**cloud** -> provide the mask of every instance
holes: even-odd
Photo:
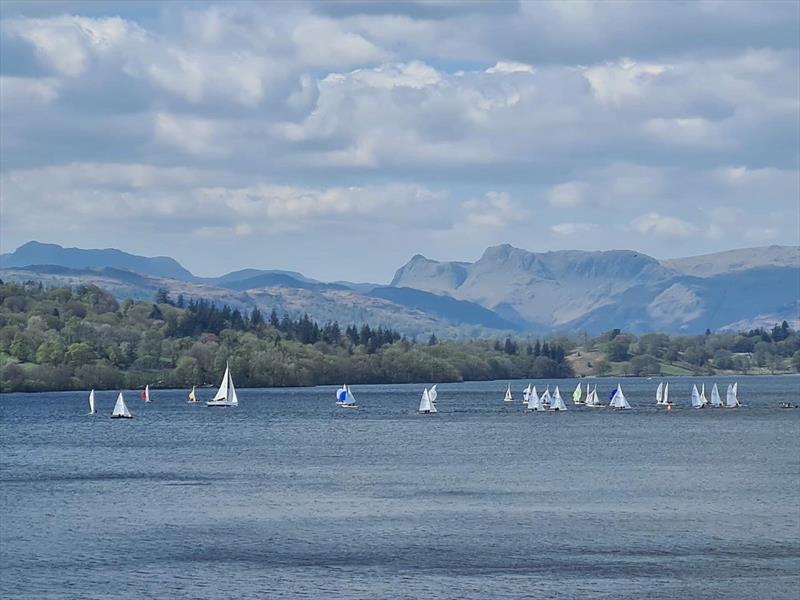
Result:
[[[155,138],[161,142],[173,146],[189,153],[198,155],[209,154],[222,154],[226,150],[214,144],[214,137],[216,126],[214,122],[208,120],[184,116],[173,115],[165,113],[159,113],[155,115],[154,128]]]
[[[695,227],[688,223],[676,217],[669,216],[665,216],[655,212],[651,212],[640,216],[633,221],[630,226],[633,230],[643,234],[655,234],[660,236],[675,237],[685,237],[690,235],[695,231]]]
[[[550,229],[553,234],[560,236],[572,236],[578,234],[583,234],[592,232],[598,229],[598,225],[591,223],[560,223],[552,226]]]

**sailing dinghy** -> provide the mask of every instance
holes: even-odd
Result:
[[[344,399],[341,403],[336,403],[342,408],[348,408],[357,409],[356,401],[353,395],[350,387],[346,385]]]
[[[702,385],[701,383],[700,400],[703,407],[707,406],[709,403],[707,397],[706,399],[705,391],[705,387],[704,382]]]
[[[619,383],[609,406],[616,409],[631,409],[631,407],[627,401],[625,397],[622,389]]]
[[[662,405],[664,404],[663,397],[664,386],[663,382],[660,382],[657,388],[656,393],[656,404],[658,405]]]
[[[434,384],[429,390],[429,395],[430,401],[433,407],[434,408],[434,412],[438,412],[435,410],[436,408],[436,401],[438,397],[437,384]]]
[[[726,408],[733,408],[741,406],[740,402],[738,401],[737,392],[738,382],[733,384],[729,384],[727,388],[726,399]]]
[[[420,403],[418,412],[422,414],[434,414],[438,412],[435,406],[431,401],[429,389],[425,388],[422,395]]]
[[[718,388],[716,383],[714,383],[711,393],[710,405],[713,407],[722,407],[722,403]]]
[[[531,390],[528,396],[527,410],[531,411],[538,411],[542,410],[542,406],[535,386],[532,386]]]
[[[590,393],[587,387],[587,396],[584,404],[588,407],[601,407],[602,405],[597,394],[596,384]]]
[[[544,410],[549,410],[551,403],[551,396],[549,390],[549,386],[547,386],[545,392],[541,395],[540,399],[541,409]]]
[[[692,392],[691,397],[691,406],[694,408],[703,408],[704,405],[700,394],[697,389],[696,384],[693,384]]]
[[[90,392],[88,399],[89,407],[89,415],[95,415],[97,411],[96,412],[95,399],[95,393],[93,389]]]
[[[556,386],[554,393],[552,397],[549,410],[552,411],[563,411],[568,410],[561,396],[558,386]]]
[[[133,418],[126,405],[123,396],[122,392],[120,391],[115,405],[111,417],[112,419],[123,418],[129,419]]]
[[[527,387],[523,390],[523,405],[526,406],[528,405],[530,398],[531,388],[531,384],[529,383]]]
[[[238,406],[238,399],[228,364],[227,363],[221,384],[216,394],[212,400],[206,402],[206,406],[213,407],[234,407]]]
[[[508,384],[507,390],[505,394],[504,401],[505,402],[509,402],[507,403],[513,402],[513,398],[510,384]]]
[[[142,399],[143,399],[145,403],[150,403],[151,401],[149,391],[149,384],[146,386],[144,391],[140,393]]]
[[[191,403],[197,403],[196,390],[196,386],[193,385],[192,389],[189,394],[188,397],[188,402]]]
[[[582,399],[582,388],[580,383],[578,383],[572,395],[573,403],[576,405],[580,405],[586,403]],[[587,395],[588,397],[588,392]]]
[[[343,405],[346,399],[347,395],[347,385],[345,384],[337,390],[336,393],[336,405],[339,406]]]

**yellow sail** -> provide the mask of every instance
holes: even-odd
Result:
[[[194,385],[188,396],[189,400],[189,401],[194,402],[198,401],[197,400],[195,392],[195,387]]]

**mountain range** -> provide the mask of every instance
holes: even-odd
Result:
[[[29,241],[11,253],[0,255],[0,279],[18,281],[39,281],[49,285],[96,284],[120,298],[152,299],[159,288],[167,289],[173,297],[202,298],[244,310],[253,308],[295,315],[306,313],[318,321],[363,322],[395,328],[410,336],[435,334],[450,337],[464,337],[503,332],[603,331],[614,328],[635,332],[697,333],[706,330],[743,329],[787,320],[796,325],[800,311],[800,246],[776,246],[744,249],[662,261],[631,250],[531,252],[505,244],[488,248],[476,262],[441,262],[417,255],[396,271],[390,285],[318,281],[293,271],[245,269],[214,277],[197,277],[172,258],[136,256],[116,249],[80,249]]]

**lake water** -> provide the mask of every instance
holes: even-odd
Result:
[[[422,385],[354,387],[360,410],[336,409],[333,387],[241,391],[238,409],[218,409],[186,404],[186,391],[152,391],[153,402],[146,406],[134,391],[125,394],[134,420],[109,420],[116,392],[98,392],[99,416],[86,416],[86,393],[7,394],[0,396],[0,591],[3,598],[50,599],[85,598],[467,598],[797,598],[800,587],[800,411],[777,408],[784,401],[800,403],[800,377],[741,377],[738,385],[742,409],[688,409],[691,379],[671,379],[671,396],[678,406],[669,414],[654,407],[655,380],[625,379],[622,385],[634,410],[575,409],[568,398],[575,381],[558,380],[570,410],[562,413],[522,413],[521,382],[514,382],[517,404],[502,403],[506,381],[439,385],[438,416],[416,415]],[[614,382],[597,378],[599,397],[606,399]],[[704,379],[708,391],[715,380],[724,391],[728,378]],[[214,389],[197,394],[206,401]]]

